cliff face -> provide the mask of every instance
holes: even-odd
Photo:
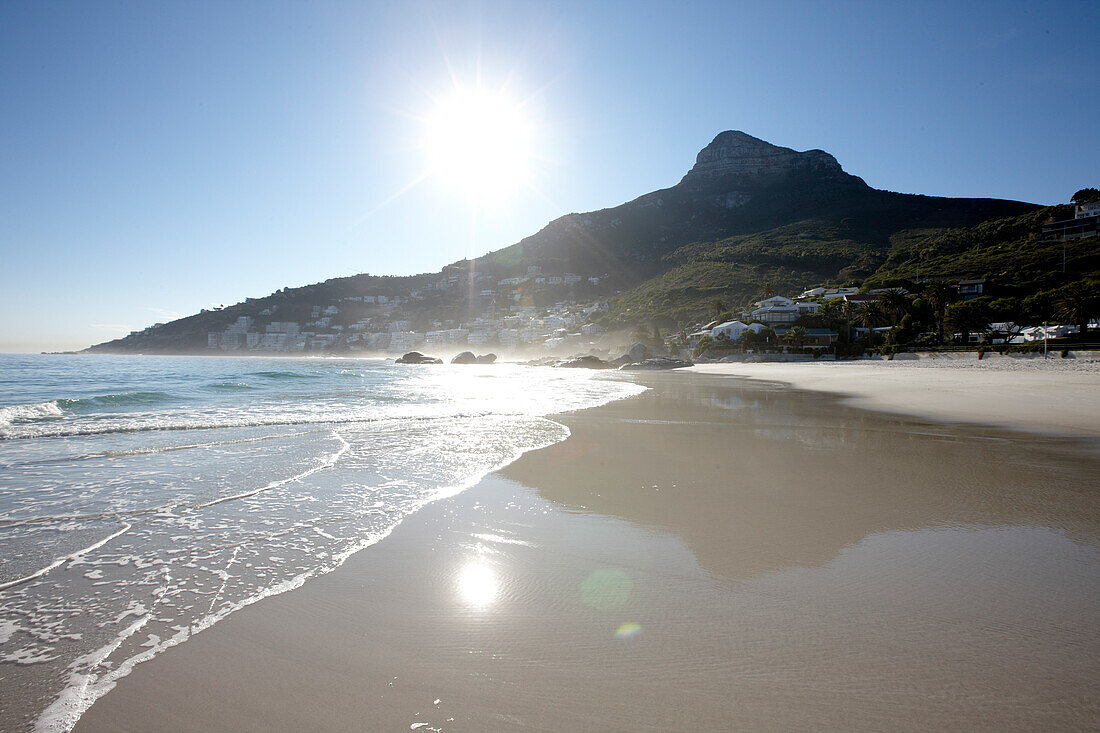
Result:
[[[771,144],[740,131],[726,131],[716,136],[713,141],[699,152],[694,166],[680,182],[680,186],[690,188],[720,184],[731,187],[767,185],[777,183],[790,176],[813,177],[824,183],[839,183],[867,187],[862,179],[846,174],[833,156],[821,150],[799,152]]]

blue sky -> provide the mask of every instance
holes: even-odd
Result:
[[[407,275],[512,244],[562,214],[608,207],[677,182],[716,133],[733,128],[797,150],[821,147],[875,188],[949,196],[990,196],[1044,203],[1064,202],[1077,188],[1100,185],[1097,138],[1100,4],[1080,3],[765,2],[663,3],[17,2],[0,5],[0,351],[78,348],[200,308],[357,272]],[[465,193],[428,175],[423,118],[458,85],[497,90],[522,103],[533,140],[529,184],[474,209]]]

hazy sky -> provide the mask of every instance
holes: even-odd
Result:
[[[1043,203],[1063,202],[1078,188],[1100,185],[1100,96],[1098,92],[1100,3],[744,2],[689,3],[495,2],[7,2],[0,13],[0,351],[81,347],[205,307],[352,273],[403,274],[436,270],[449,262],[509,245],[562,214],[608,207],[677,182],[716,133],[733,128],[796,150],[822,148],[874,187],[935,195],[999,197]],[[424,119],[456,89],[478,86],[520,103],[532,143],[528,184],[474,208],[461,187],[428,175]]]

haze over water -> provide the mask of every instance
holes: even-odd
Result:
[[[183,640],[250,602],[297,586],[385,536],[404,517],[434,499],[458,491],[525,452],[566,438],[568,430],[544,415],[593,406],[643,391],[640,386],[579,370],[549,370],[506,365],[426,368],[396,366],[379,360],[1,356],[0,371],[0,662],[6,701],[0,723],[6,728],[37,719],[42,727],[65,727],[137,662]]]

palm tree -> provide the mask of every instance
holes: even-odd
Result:
[[[1079,340],[1084,341],[1089,321],[1093,315],[1100,313],[1100,289],[1095,285],[1078,282],[1065,289],[1062,296],[1055,302],[1055,314],[1057,318],[1078,324],[1079,329]]]
[[[712,309],[713,309],[715,318],[718,319],[722,313],[726,311],[726,307],[721,299],[716,298],[712,302]]]
[[[797,349],[801,349],[808,334],[808,332],[806,328],[800,325],[794,325],[789,328],[786,334],[787,341]]]
[[[880,301],[882,306],[889,315],[892,325],[897,325],[905,315],[909,313],[912,306],[912,302],[908,295],[900,289],[892,289],[882,294]]]
[[[770,280],[766,280],[762,283],[760,292],[761,296],[761,299],[765,300],[776,295],[776,291]]]
[[[937,334],[939,341],[943,342],[944,330],[944,318],[947,306],[959,298],[957,288],[945,282],[933,282],[925,287],[922,294],[932,308],[936,315]]]
[[[945,320],[954,332],[963,334],[965,340],[969,343],[969,335],[974,332],[984,333],[989,330],[988,318],[986,313],[980,308],[971,303],[955,303],[947,309]]]
[[[868,345],[873,344],[873,329],[886,320],[886,314],[881,304],[877,301],[869,301],[854,311],[855,322],[863,327],[868,329]]]
[[[841,309],[846,324],[847,334],[847,341],[851,343],[851,326],[855,311],[853,304],[844,297]]]

